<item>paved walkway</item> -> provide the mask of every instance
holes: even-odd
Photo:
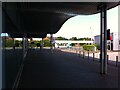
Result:
[[[116,57],[117,55],[119,59],[118,60],[120,63],[120,52],[107,52],[107,55],[109,55],[109,59],[108,57],[109,61],[113,61],[116,62]],[[66,48],[62,49],[58,49],[65,52],[77,53],[80,54],[79,53],[79,49],[77,49],[77,52],[76,51],[76,49],[71,49]],[[96,52],[95,54],[95,58],[99,59],[100,57],[100,52]],[[93,57],[93,53],[91,51],[89,55],[91,57]],[[88,52],[86,50],[85,55],[86,56],[88,56]],[[82,50],[81,52],[81,56],[83,54]]]
[[[90,60],[86,59],[84,59],[76,54],[72,53],[64,52],[58,50],[54,50],[53,53],[48,49],[42,49],[44,50],[36,49],[34,50],[29,50],[26,58],[23,70],[19,84],[18,88],[117,88],[118,86],[118,68],[114,66],[109,66],[108,64],[108,74],[106,75],[101,75],[99,74],[100,66],[99,62],[94,62]]]

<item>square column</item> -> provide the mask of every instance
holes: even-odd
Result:
[[[103,3],[100,9],[100,14],[101,12],[100,16],[101,24],[101,29],[100,42],[100,73],[103,74],[107,74],[107,11],[105,3],[104,5]]]
[[[28,49],[28,39],[29,38],[25,37],[25,51],[29,50]]]
[[[11,38],[13,39],[13,50],[15,50],[15,38]]]
[[[3,81],[2,76],[2,69],[3,71],[2,66],[2,59],[3,61],[2,56],[2,40],[1,36],[2,30],[2,2],[0,2],[0,90],[2,90],[2,79]]]
[[[22,39],[23,43],[23,60],[25,56],[26,55],[27,47],[27,39],[26,34],[24,34]]]
[[[41,48],[45,47],[44,46],[44,42],[43,37],[41,43]]]
[[[5,54],[5,38],[3,37],[4,38],[0,37],[0,50],[1,48],[0,52],[0,56],[1,54],[0,59],[0,90],[4,88],[6,88],[6,67]],[[0,34],[3,32],[5,32],[5,15],[6,15],[5,11],[2,10],[2,7],[5,7],[5,3],[4,5],[0,0]]]

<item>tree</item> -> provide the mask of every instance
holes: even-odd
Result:
[[[44,40],[44,47],[50,47],[50,41],[48,40]]]
[[[76,40],[84,40],[84,38],[79,38]]]
[[[76,40],[85,40],[90,41],[92,39],[87,37],[88,38],[83,37],[85,38],[79,38]]]
[[[61,37],[57,37],[56,40],[69,40],[67,38],[63,37],[59,36]]]
[[[87,38],[89,37],[83,39],[87,40],[91,40],[91,38]]]
[[[71,38],[69,39],[71,40],[77,40],[77,37],[73,37]]]

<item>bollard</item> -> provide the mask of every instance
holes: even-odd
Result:
[[[99,62],[101,62],[100,58],[101,56],[101,54],[99,54]]]
[[[84,57],[84,50],[83,52],[83,59]]]
[[[108,65],[109,56],[108,54],[107,57],[107,63]]]
[[[116,56],[116,66],[118,66],[118,56]]]
[[[89,58],[89,49],[88,51],[88,60]]]
[[[79,50],[77,50],[77,54],[79,57]]]
[[[76,55],[77,53],[77,48],[76,50]]]
[[[94,62],[95,53],[93,51],[93,60]]]
[[[81,51],[79,51],[79,57],[81,55]]]

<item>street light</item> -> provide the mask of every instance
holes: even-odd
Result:
[[[93,30],[90,26],[91,34],[91,42],[92,40],[92,30]]]

